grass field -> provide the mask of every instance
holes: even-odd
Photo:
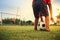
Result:
[[[0,40],[60,40],[60,26],[50,26],[50,32],[42,31],[39,30],[39,26],[38,29],[38,31],[34,31],[33,28],[33,26],[24,26],[12,25],[3,25],[5,26],[0,26]]]

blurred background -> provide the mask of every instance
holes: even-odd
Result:
[[[32,24],[33,26],[34,18],[32,6],[32,0],[0,0],[0,24]],[[52,1],[53,15],[55,22],[59,24],[60,22],[60,7],[59,9],[60,5],[59,4],[60,0],[50,0]],[[52,22],[49,23],[52,24]]]

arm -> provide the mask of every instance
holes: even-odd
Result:
[[[53,22],[54,22],[52,12],[52,7],[51,0],[48,2],[48,5],[50,13],[50,17],[52,21]]]
[[[50,17],[52,18],[52,7],[51,2],[52,1],[48,2],[48,5],[50,13]]]

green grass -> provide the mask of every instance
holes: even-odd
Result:
[[[39,30],[39,26],[38,28],[38,31],[34,31],[33,27],[34,28],[33,26],[24,26],[12,25],[3,25],[5,26],[0,26],[0,40],[60,40],[60,26],[50,26],[50,32],[42,31]]]

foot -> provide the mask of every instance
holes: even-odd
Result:
[[[33,29],[36,31],[37,31],[37,29]]]
[[[49,32],[51,30],[47,29],[49,30],[46,29],[45,31]]]

